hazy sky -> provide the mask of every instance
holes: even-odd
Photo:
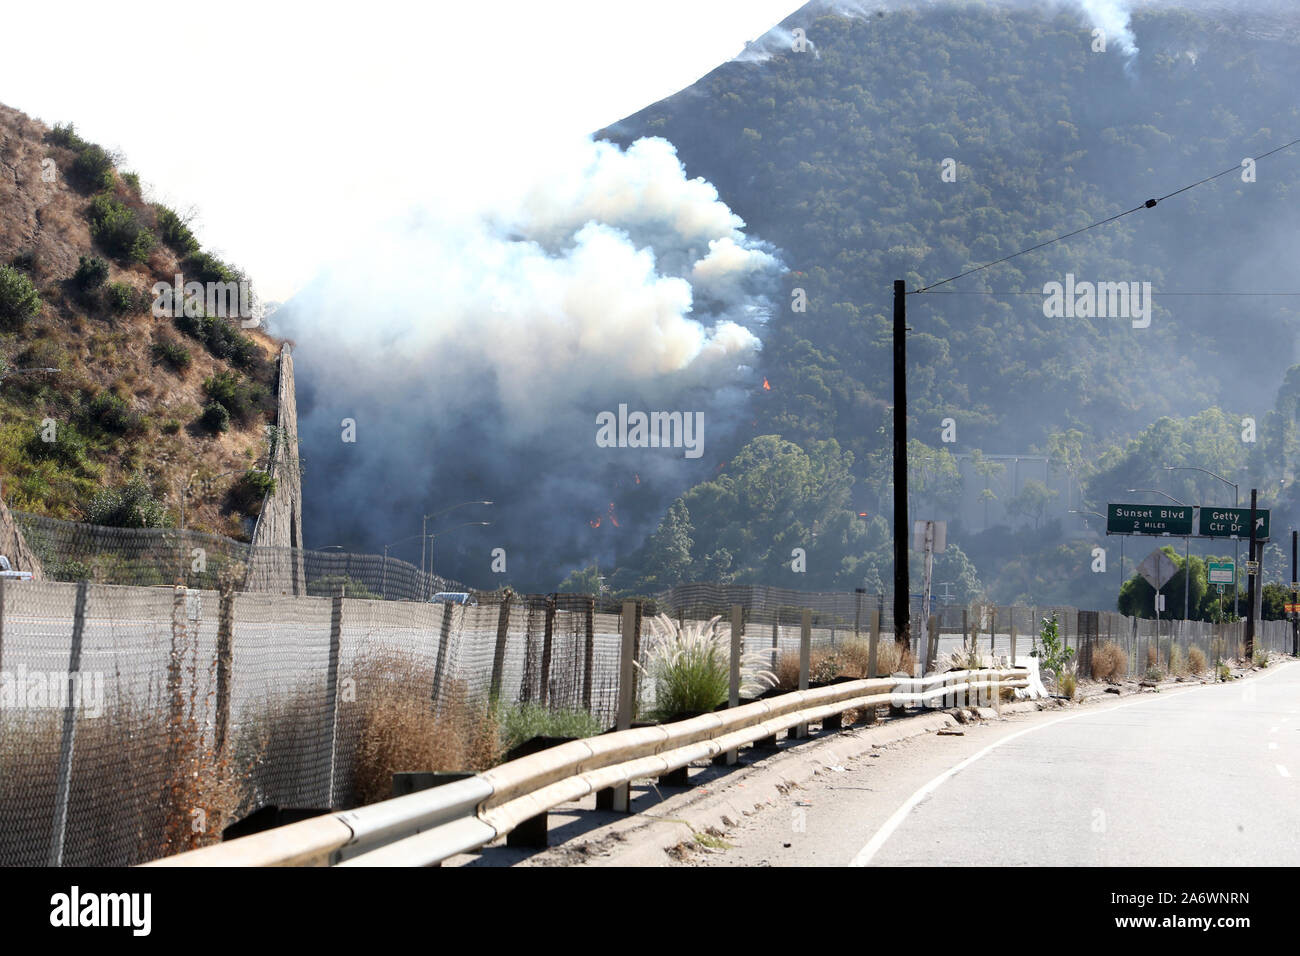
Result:
[[[84,137],[125,154],[124,168],[138,170],[152,196],[184,210],[194,208],[200,241],[249,273],[264,300],[286,300],[325,262],[365,236],[368,222],[416,204],[464,212],[541,152],[555,149],[692,83],[802,5],[798,0],[576,0],[345,4],[234,0],[216,5],[132,0],[112,4],[52,1],[6,5],[0,75],[0,101],[49,123],[73,122]]]

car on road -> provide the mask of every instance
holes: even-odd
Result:
[[[434,603],[447,603],[468,606],[478,606],[477,600],[469,592],[437,592],[430,600]]]
[[[16,570],[12,569],[8,558],[4,555],[0,555],[0,578],[15,580],[33,580],[32,572]]]

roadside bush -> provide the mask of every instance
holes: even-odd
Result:
[[[206,316],[192,316],[178,315],[173,320],[174,326],[181,332],[203,343],[208,352],[216,358],[228,361],[237,367],[247,369],[252,367],[261,353],[254,341],[238,331],[227,320]]]
[[[1074,699],[1077,688],[1077,677],[1073,672],[1063,671],[1058,677],[1057,682],[1061,695],[1067,699]]]
[[[702,713],[711,711],[728,699],[730,638],[719,626],[720,616],[703,623],[694,622],[683,627],[665,615],[647,618],[650,623],[646,671],[654,682],[655,706],[651,713],[655,719],[664,720],[687,713]],[[762,652],[749,651],[740,661],[742,695],[752,697],[775,685],[778,676],[764,669],[766,660]]]
[[[358,726],[354,778],[357,798],[362,805],[390,798],[394,773],[412,771],[482,771],[496,763],[500,755],[500,733],[491,707],[472,698],[462,683],[452,682],[441,691],[438,703],[429,699],[434,676],[432,664],[389,648],[366,650],[354,663],[355,701],[343,704],[339,722],[344,726]]]
[[[229,411],[220,402],[209,402],[203,409],[200,418],[201,425],[213,434],[229,430],[231,417]]]
[[[156,215],[156,226],[159,236],[164,243],[180,256],[184,257],[199,252],[200,244],[186,222],[173,210],[158,202],[152,206]]]
[[[1058,680],[1075,653],[1075,648],[1063,648],[1063,643],[1059,635],[1059,624],[1055,615],[1050,618],[1043,618],[1040,623],[1040,646],[1031,651],[1031,655],[1040,659],[1041,670]]]
[[[22,272],[12,266],[0,266],[0,331],[20,331],[28,319],[33,317],[39,312],[41,305],[39,294],[30,279]]]
[[[552,710],[540,704],[526,702],[509,706],[498,704],[494,709],[494,719],[499,728],[501,752],[507,752],[520,744],[537,736],[556,737],[585,738],[600,734],[603,729],[600,721],[592,714],[584,710]]]
[[[1205,672],[1207,667],[1207,659],[1205,654],[1199,647],[1191,646],[1188,652],[1188,665],[1190,672],[1194,675],[1199,676]]]
[[[1124,680],[1128,672],[1128,660],[1127,653],[1119,646],[1113,642],[1107,641],[1093,651],[1091,668],[1093,680],[1103,680],[1111,682],[1119,682]]]
[[[1185,665],[1184,656],[1180,647],[1175,644],[1171,644],[1168,668],[1171,676],[1179,676],[1183,674],[1185,670]]]
[[[192,362],[191,354],[187,348],[175,340],[165,339],[152,344],[151,353],[154,364],[161,364],[165,365],[178,374],[187,370]]]
[[[1269,663],[1269,658],[1266,650],[1256,649],[1253,656],[1253,663],[1255,667],[1264,668],[1268,667]]]
[[[1158,668],[1159,664],[1158,650],[1155,645],[1148,644],[1147,649],[1147,665],[1148,669],[1154,668]]]
[[[841,668],[841,673],[856,678],[864,678],[872,676],[868,674],[870,651],[870,645],[869,640],[861,639],[852,639],[845,642],[840,648]]]
[[[88,214],[92,239],[113,258],[124,263],[137,263],[146,261],[155,243],[155,238],[140,222],[132,210],[110,196],[101,194],[92,201]]]

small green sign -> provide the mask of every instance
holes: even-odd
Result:
[[[1245,539],[1250,538],[1250,508],[1214,508],[1202,506],[1200,510],[1199,535],[1211,537],[1234,537]],[[1264,509],[1256,509],[1256,540],[1265,540],[1269,539],[1269,511]]]
[[[1186,536],[1192,535],[1193,519],[1193,506],[1140,505],[1134,504],[1108,504],[1107,521],[1107,534],[1161,535]]]
[[[1208,579],[1210,584],[1231,585],[1235,583],[1235,567],[1232,562],[1220,563],[1211,562],[1208,566]]]

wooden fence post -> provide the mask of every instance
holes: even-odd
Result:
[[[337,751],[337,733],[339,704],[338,677],[345,588],[341,585],[332,602],[330,635],[326,681],[326,692],[331,715],[329,777],[326,806],[333,810],[336,806],[335,800]]]

